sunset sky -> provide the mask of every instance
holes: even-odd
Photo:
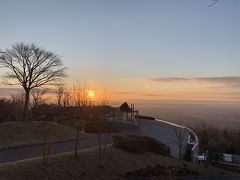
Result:
[[[19,42],[34,43],[61,56],[63,62],[68,69],[69,77],[66,82],[70,86],[74,81],[87,82],[91,90],[95,91],[96,96],[105,91],[111,93],[112,99],[116,101],[133,100],[165,100],[240,101],[240,0],[221,0],[213,6],[207,7],[213,2],[209,0],[99,0],[8,0],[0,0],[0,49],[10,48],[12,44]],[[7,86],[1,85],[0,95],[5,95],[10,92],[2,89]],[[1,75],[6,71],[0,69]]]

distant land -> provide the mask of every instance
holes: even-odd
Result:
[[[221,101],[169,101],[163,100],[165,101],[155,100],[129,100],[129,103],[134,102],[135,106],[139,111],[141,115],[145,115],[152,116],[156,118],[172,122],[189,127],[201,127],[203,123],[207,126],[211,126],[223,129],[226,128],[236,129],[240,128],[240,101],[231,101],[227,102]],[[21,88],[0,88],[0,99],[10,95],[23,92]],[[54,91],[48,90],[48,93],[54,93]]]
[[[223,129],[225,128],[236,129],[240,128],[240,102],[199,102],[195,101],[191,102],[187,101],[165,101],[161,102],[157,101],[135,101],[136,105],[140,112],[140,114],[156,117],[156,118],[172,122],[190,127],[201,127],[203,123],[208,127],[212,126]]]

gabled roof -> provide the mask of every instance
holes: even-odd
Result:
[[[120,111],[123,112],[131,112],[131,109],[127,103],[128,102],[124,102],[120,107]]]

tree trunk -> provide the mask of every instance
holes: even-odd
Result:
[[[25,89],[25,99],[24,104],[23,119],[24,121],[28,120],[28,113],[29,105],[30,93],[30,89]]]
[[[46,157],[45,159],[46,155],[46,141],[44,141],[42,149],[43,153],[42,151],[42,165],[45,165],[45,161]]]
[[[99,155],[98,160],[99,166],[101,169],[102,165],[102,151],[101,138],[101,133],[99,133],[98,136],[99,150]]]
[[[179,150],[179,160],[183,159],[182,158],[182,147],[180,145]]]
[[[49,155],[50,157],[51,150],[53,143],[51,142],[49,142],[47,148],[47,154],[46,159],[46,163],[48,163]]]
[[[76,159],[78,155],[78,147],[79,135],[80,131],[78,128],[76,131],[75,147],[75,155]]]
[[[105,161],[105,157],[107,144],[109,140],[110,136],[110,133],[108,133],[106,138],[105,141],[103,150],[102,159],[102,164],[104,168]]]

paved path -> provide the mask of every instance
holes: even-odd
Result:
[[[26,159],[28,158],[41,157],[42,153],[42,145],[32,145],[34,146],[25,147],[21,147],[10,149],[4,150],[0,150],[0,163],[4,163],[16,161]],[[74,141],[67,141],[69,142],[65,142],[55,143],[52,148],[51,153],[52,154],[60,153],[65,152],[74,151],[74,147],[75,143]],[[79,149],[85,149],[93,147],[98,146],[98,140],[96,135],[94,135],[87,138],[81,139],[79,141]],[[127,124],[121,124],[120,126],[120,130],[121,130],[120,134],[138,134],[140,133],[139,128],[138,126]]]
[[[240,180],[240,176],[190,176],[188,177],[177,177],[176,180]],[[134,177],[130,178],[121,178],[118,180],[153,180],[151,179],[158,180],[169,180],[169,178],[167,177],[157,177],[153,178],[149,177]]]
[[[178,180],[240,180],[240,176],[207,176],[209,177],[205,176],[201,176],[203,177],[199,176],[199,177],[195,176],[193,177],[179,177],[175,179]]]

